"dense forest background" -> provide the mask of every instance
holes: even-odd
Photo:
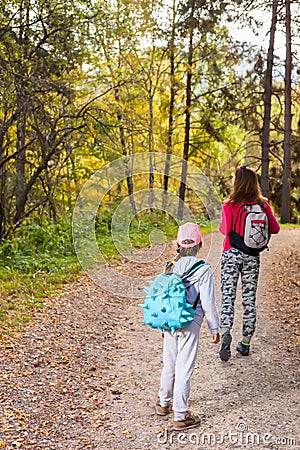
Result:
[[[133,194],[136,189],[157,188],[177,194],[197,215],[197,202],[185,187],[186,165],[182,166],[181,180],[171,179],[167,163],[163,176],[157,177],[154,172],[156,152],[179,157],[192,163],[207,176],[222,200],[228,195],[235,167],[244,164],[254,168],[262,179],[263,192],[269,199],[277,215],[285,222],[299,223],[299,191],[300,115],[298,42],[299,28],[299,2],[291,0],[256,1],[244,0],[138,0],[37,0],[9,1],[1,0],[0,8],[0,248],[2,275],[9,290],[24,282],[15,276],[35,275],[30,287],[36,296],[37,274],[72,267],[73,256],[71,230],[72,213],[77,196],[91,175],[119,157],[129,157],[126,178],[115,184],[100,206],[101,218],[96,225],[100,237],[107,234],[113,212],[124,196]],[[145,152],[145,175],[131,176],[130,156]],[[267,28],[268,49],[248,42],[247,29],[265,38]],[[276,40],[279,32],[284,37],[285,55],[276,53]],[[230,31],[239,26],[245,29],[244,39],[237,40]],[[205,220],[205,211],[198,211],[200,216]]]

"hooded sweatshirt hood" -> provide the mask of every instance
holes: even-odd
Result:
[[[183,257],[178,260],[174,265],[172,272],[178,274],[176,275],[182,276],[188,269],[192,267],[195,262],[200,260],[193,256],[186,256],[188,257]],[[199,281],[201,285],[201,279],[206,276],[205,275],[210,268],[209,264],[205,264],[205,265],[201,267],[189,276],[187,282],[187,286],[189,286]]]

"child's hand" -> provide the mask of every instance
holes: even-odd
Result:
[[[215,344],[219,343],[220,339],[220,335],[218,332],[216,335],[215,333],[212,337],[211,343]]]

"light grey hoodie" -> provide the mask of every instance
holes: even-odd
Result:
[[[188,287],[187,294],[187,301],[193,305],[199,292],[200,294],[200,299],[198,302],[195,314],[195,320],[197,316],[205,317],[207,321],[211,334],[217,334],[219,331],[219,321],[216,304],[213,273],[209,265],[205,264],[204,266],[200,267],[197,271],[190,275],[185,283],[186,287]],[[197,258],[193,256],[185,256],[187,257],[182,257],[173,265],[171,272],[175,273],[181,277],[197,260]]]

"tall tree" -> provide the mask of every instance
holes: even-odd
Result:
[[[76,116],[74,101],[75,95],[74,75],[82,61],[85,50],[81,37],[87,29],[89,11],[86,2],[82,1],[75,4],[72,0],[68,0],[63,4],[56,2],[35,2],[28,0],[21,2],[11,0],[0,7],[2,23],[0,46],[0,66],[1,74],[0,95],[4,101],[0,106],[0,126],[1,200],[0,228],[4,237],[10,228],[18,227],[25,218],[42,205],[47,203],[53,214],[53,206],[49,189],[50,185],[47,181],[49,164],[53,166],[58,164],[63,151],[64,141],[73,131],[85,126],[81,116]],[[83,14],[82,5],[87,7]],[[15,167],[10,163],[15,159]],[[15,211],[11,208],[15,202]]]
[[[190,0],[186,6],[187,10],[187,18],[186,22],[188,42],[187,56],[186,73],[185,105],[185,119],[184,136],[183,159],[181,173],[181,178],[179,192],[179,199],[180,199],[178,211],[178,218],[182,220],[183,212],[183,203],[185,199],[185,195],[187,175],[187,171],[189,155],[190,137],[191,111],[192,99],[192,83],[193,69],[194,47],[194,35],[197,24],[195,13],[197,0]],[[201,1],[198,5],[199,9],[203,6]]]
[[[185,199],[186,182],[191,142],[192,117],[193,107],[196,96],[194,90],[196,78],[198,82],[197,90],[203,91],[205,88],[205,84],[203,80],[203,73],[198,69],[203,59],[208,66],[209,64],[210,46],[208,41],[205,37],[208,35],[212,38],[218,31],[217,26],[225,12],[228,5],[227,1],[208,2],[203,0],[188,0],[182,6],[182,22],[186,30],[185,37],[187,42],[185,51],[186,57],[185,83],[184,134],[183,157],[179,195],[180,199],[178,213],[179,218],[182,218],[183,208],[183,203]]]
[[[285,17],[286,39],[286,50],[285,73],[285,102],[284,125],[284,142],[283,146],[284,150],[284,162],[282,184],[282,202],[281,219],[282,223],[289,222],[290,218],[291,190],[291,145],[292,123],[292,114],[291,107],[292,103],[291,98],[291,85],[292,63],[291,36],[291,4],[290,0],[285,0]]]
[[[174,119],[175,101],[176,88],[175,85],[175,44],[176,22],[176,8],[177,4],[176,0],[173,0],[172,11],[171,33],[170,40],[168,44],[168,55],[170,63],[169,72],[169,79],[170,93],[168,113],[168,128],[167,137],[166,160],[164,174],[164,188],[165,194],[168,190],[170,168],[170,160],[173,150]]]
[[[261,184],[262,192],[265,197],[269,198],[269,157],[270,135],[271,113],[272,85],[272,80],[274,57],[274,49],[275,35],[277,20],[277,15],[279,0],[273,0],[272,7],[272,15],[270,31],[269,44],[267,58],[267,65],[264,82],[264,115],[263,120],[262,143],[262,155],[261,178]]]
[[[18,35],[19,49],[19,58],[17,66],[17,74],[22,83],[16,83],[16,102],[19,113],[17,120],[16,135],[17,133],[16,144],[16,188],[15,186],[16,204],[15,221],[17,222],[23,213],[23,193],[26,187],[26,176],[25,172],[26,154],[25,144],[26,140],[26,122],[27,100],[26,91],[28,75],[26,63],[29,51],[29,38],[28,34],[30,25],[29,17],[31,6],[28,0],[23,3],[21,1],[19,12],[19,31]]]

